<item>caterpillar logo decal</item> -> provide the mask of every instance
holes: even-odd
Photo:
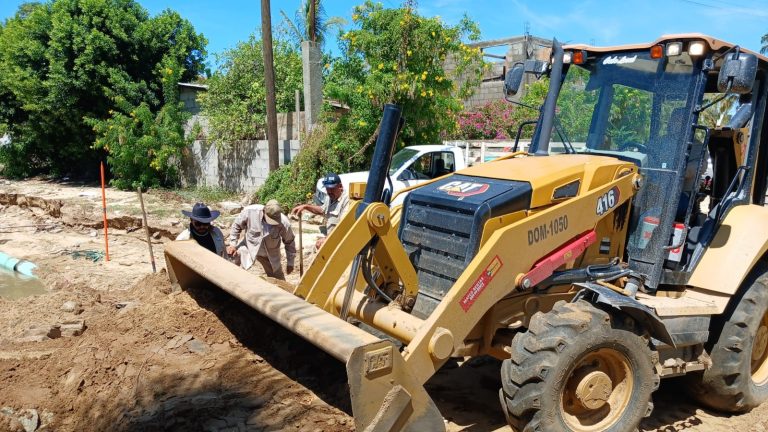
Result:
[[[438,188],[437,190],[445,192],[449,195],[458,197],[461,199],[470,196],[485,193],[491,185],[483,183],[478,183],[463,181],[452,181]]]

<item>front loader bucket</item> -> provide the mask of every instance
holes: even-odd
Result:
[[[220,288],[344,363],[346,367],[354,419],[357,431],[445,431],[443,418],[422,385],[413,378],[401,355],[390,341],[380,339],[278,287],[269,282],[225,261],[220,257],[200,247],[193,241],[175,241],[166,245],[165,256],[171,281],[184,288],[212,284]]]

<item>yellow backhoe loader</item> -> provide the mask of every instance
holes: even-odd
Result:
[[[209,284],[223,289],[346,364],[355,426],[360,431],[444,431],[444,420],[422,385],[451,358],[490,355],[502,360],[499,398],[509,424],[521,431],[631,431],[652,409],[652,394],[662,378],[687,375],[690,392],[708,406],[732,412],[748,411],[768,398],[768,210],[764,206],[768,172],[768,58],[702,34],[667,35],[652,43],[613,47],[553,44],[551,58],[515,64],[505,76],[505,96],[514,97],[525,74],[549,78],[549,90],[537,120],[530,152],[515,154],[439,178],[410,191],[402,206],[391,207],[384,186],[401,117],[399,107],[386,105],[363,200],[355,202],[292,293],[241,270],[219,264],[221,259],[189,242],[172,242],[165,252],[171,279],[184,287]]]

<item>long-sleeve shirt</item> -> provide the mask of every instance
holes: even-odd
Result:
[[[260,204],[254,204],[244,208],[232,224],[228,241],[231,246],[238,247],[241,232],[245,231],[245,244],[251,257],[250,264],[255,261],[257,255],[266,255],[272,265],[273,269],[281,268],[280,255],[280,244],[281,240],[285,247],[287,264],[290,268],[294,266],[296,253],[295,236],[291,228],[290,222],[286,215],[281,214],[280,225],[269,225],[264,218],[264,206]]]

